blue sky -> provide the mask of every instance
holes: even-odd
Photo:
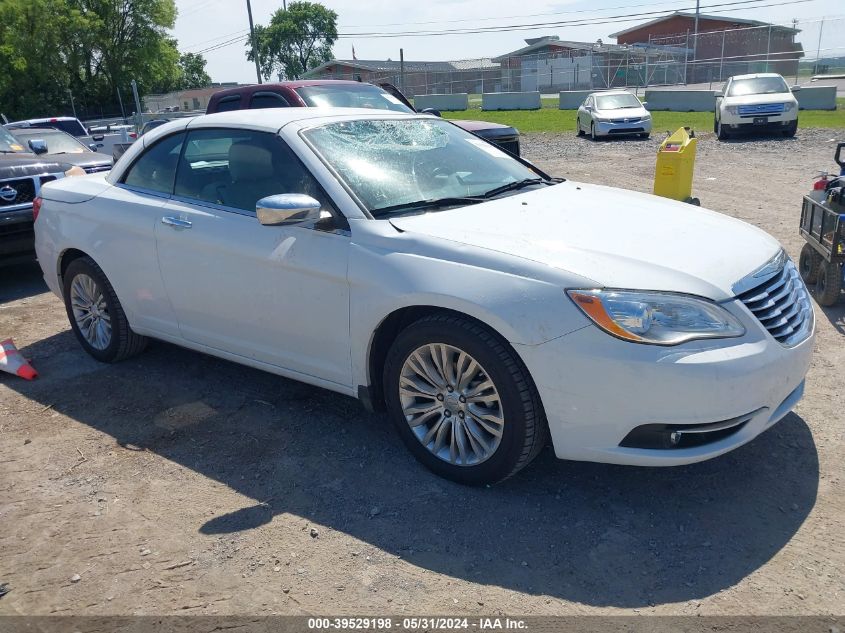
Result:
[[[490,0],[334,0],[323,3],[338,12],[340,33],[387,32],[469,28],[573,20],[600,20],[609,16],[642,12],[688,10],[695,2],[677,0],[588,0],[545,2],[538,0],[523,0],[519,3]],[[448,60],[495,56],[522,47],[524,38],[549,34],[571,40],[612,42],[609,34],[648,20],[648,16],[610,24],[541,27],[523,31],[476,34],[455,34],[426,37],[376,38],[364,35],[338,41],[334,48],[336,58],[351,58],[353,44],[359,59],[398,59],[400,47],[404,48],[405,60]],[[803,32],[799,37],[809,58],[814,57],[818,43],[820,18],[837,16],[838,20],[828,19],[822,31],[822,56],[845,56],[845,6],[841,0],[812,0],[796,4],[725,12],[726,7],[707,7],[731,0],[701,0],[702,12],[786,24],[796,17]],[[175,0],[180,13],[174,32],[181,49],[194,52],[225,43],[248,32],[246,0]],[[254,66],[245,60],[243,43],[239,42],[203,53],[208,61],[207,70],[214,81],[255,82]],[[281,0],[251,0],[255,23],[267,23],[272,13],[281,6]],[[777,4],[786,0],[759,0],[763,4]]]

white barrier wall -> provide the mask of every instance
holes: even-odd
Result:
[[[457,93],[455,94],[439,94],[417,95],[414,98],[414,106],[418,111],[427,108],[432,108],[441,111],[460,111],[468,109],[468,93]]]
[[[800,110],[836,110],[836,87],[832,86],[802,86],[800,90],[796,91],[794,94],[798,101]]]
[[[559,96],[559,109],[564,110],[571,110],[578,109],[583,103],[589,94],[595,91],[585,90],[578,90],[576,91],[560,91]]]
[[[501,93],[482,93],[482,110],[529,110],[540,109],[541,105],[541,101],[540,92],[505,92]]]
[[[714,90],[670,90],[646,89],[644,99],[648,103],[647,108],[652,111],[675,111],[682,112],[705,111],[714,111],[716,102]]]

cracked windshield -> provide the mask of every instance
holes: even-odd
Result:
[[[365,120],[336,122],[306,131],[305,137],[373,215],[377,216],[401,209],[428,206],[435,202],[484,196],[493,190],[506,185],[539,180],[539,175],[501,150],[449,123],[439,120],[402,119],[398,120]]]

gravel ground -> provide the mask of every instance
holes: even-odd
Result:
[[[114,366],[99,365],[83,353],[71,335],[60,301],[46,292],[34,265],[0,271],[0,334],[13,336],[43,375],[33,384],[0,374],[0,581],[12,590],[0,600],[0,614],[304,614],[308,613],[549,614],[845,614],[845,503],[843,496],[845,305],[817,311],[817,348],[804,399],[793,414],[745,447],[705,464],[671,469],[646,469],[557,461],[549,450],[518,476],[494,488],[467,489],[431,476],[411,458],[382,417],[368,414],[352,399],[160,343],[136,359]],[[796,258],[801,245],[796,228],[801,199],[815,171],[831,167],[833,132],[801,130],[797,139],[758,139],[719,144],[709,133],[700,137],[695,193],[705,205],[752,222],[773,233]],[[555,175],[649,191],[658,140],[594,142],[569,136],[526,137],[525,155]]]

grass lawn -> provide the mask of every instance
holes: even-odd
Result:
[[[543,99],[542,109],[532,111],[505,111],[485,112],[476,107],[463,112],[443,112],[444,118],[481,120],[511,125],[523,133],[552,132],[575,132],[575,110],[557,110],[557,99]],[[709,112],[663,112],[657,111],[652,113],[654,131],[673,130],[687,125],[698,132],[713,131],[713,114]],[[837,99],[837,111],[801,111],[799,115],[799,128],[832,128],[845,129],[845,99]]]

